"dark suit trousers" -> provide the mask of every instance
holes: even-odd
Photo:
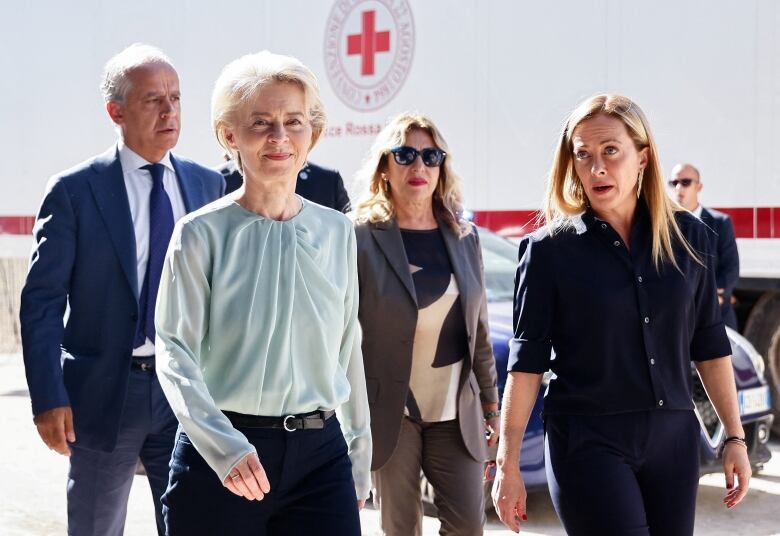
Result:
[[[588,416],[566,415],[547,416],[545,446],[547,481],[553,503],[568,535],[643,536],[689,536],[693,534],[695,510],[699,476],[699,424],[693,411],[651,410],[613,415]]]
[[[177,422],[163,394],[154,371],[132,370],[129,375],[127,395],[123,409],[117,445],[112,452],[101,452],[73,446],[71,457],[67,492],[68,502],[68,534],[72,536],[122,536],[127,508],[127,501],[139,457],[143,464],[149,480],[155,509],[158,533],[164,534],[160,499],[166,488],[168,477],[168,463],[173,446]]]
[[[313,429],[288,432],[282,429],[260,428],[238,428],[255,447],[270,483],[270,490],[261,501],[252,501],[234,494],[224,487],[219,477],[200,455],[184,432],[179,432],[171,460],[170,484],[162,502],[168,536],[263,535],[328,536],[360,536],[361,529],[351,465],[346,444],[338,420],[332,416],[322,430]]]
[[[433,487],[435,503],[441,523],[440,534],[447,536],[471,536],[482,535],[485,521],[483,477],[483,463],[474,460],[466,449],[457,420],[434,423],[419,423],[404,417],[397,446],[386,464],[372,473],[374,489],[374,501],[380,508],[382,531],[389,536],[418,536],[422,534],[422,511],[420,480],[421,469]]]

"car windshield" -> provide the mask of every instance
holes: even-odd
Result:
[[[486,292],[488,301],[508,301],[513,299],[514,287],[514,277],[517,265],[517,256],[518,250],[516,245],[509,241],[484,228],[479,228],[479,236],[483,255]]]

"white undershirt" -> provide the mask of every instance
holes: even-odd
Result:
[[[149,198],[152,187],[152,179],[150,171],[139,168],[152,164],[127,147],[121,139],[118,143],[119,157],[127,193],[134,230],[136,247],[137,282],[139,294],[143,285],[149,254],[149,241],[150,215]],[[170,199],[175,222],[186,214],[183,198],[168,152],[160,161],[164,166],[163,186]],[[140,356],[153,355],[155,351],[154,342],[147,338],[143,345],[133,350],[132,356]]]

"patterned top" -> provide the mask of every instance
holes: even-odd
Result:
[[[418,317],[414,340],[410,386],[405,412],[410,418],[426,422],[437,422],[456,419],[457,415],[457,402],[458,388],[464,359],[468,354],[468,344],[464,317],[458,288],[444,241],[440,230],[409,230],[402,229],[401,233],[415,288],[418,306]]]

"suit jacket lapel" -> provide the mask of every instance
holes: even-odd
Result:
[[[407,290],[413,302],[417,305],[416,295],[407,257],[397,222],[394,219],[387,222],[380,222],[372,226],[372,234],[388,262]]]
[[[124,273],[137,300],[139,293],[137,271],[135,233],[122,169],[117,149],[113,148],[94,160],[92,167],[96,173],[89,177],[89,183],[98,208],[104,221]]]
[[[208,200],[205,195],[203,183],[199,176],[191,173],[187,173],[186,167],[176,159],[171,152],[170,159],[182,194],[183,200],[187,213],[197,209],[206,204]]]

